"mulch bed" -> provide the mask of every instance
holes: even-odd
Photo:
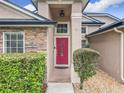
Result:
[[[80,90],[79,84],[77,83],[73,84],[75,92],[76,93],[124,93],[124,84],[121,84],[119,83],[113,78],[106,73],[101,70],[98,70],[96,75],[91,78],[87,81],[84,82],[84,85],[83,90]]]

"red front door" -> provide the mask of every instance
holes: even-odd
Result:
[[[56,65],[68,65],[68,38],[56,38]]]

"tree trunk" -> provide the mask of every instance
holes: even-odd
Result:
[[[80,77],[80,89],[83,89],[83,85],[84,79]]]

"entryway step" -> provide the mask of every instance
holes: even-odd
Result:
[[[46,93],[74,93],[74,92],[73,88],[72,83],[48,83],[48,88]]]

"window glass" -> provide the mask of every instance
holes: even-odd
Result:
[[[11,33],[11,40],[16,40],[17,38],[17,37],[16,33]]]
[[[57,27],[57,33],[67,33],[68,31],[68,25],[66,24],[58,24]]]
[[[23,34],[18,34],[18,40],[23,40]]]
[[[24,48],[23,41],[24,43],[23,38],[24,38],[23,33],[19,32],[5,32],[4,37],[4,49],[5,53],[23,53],[23,46]]]
[[[82,48],[85,48],[86,44],[86,40],[82,40],[81,42],[82,46]]]
[[[5,35],[5,40],[10,40],[10,35],[8,34]]]
[[[17,47],[16,44],[17,46],[17,42],[15,41],[8,41],[11,43],[11,47]]]
[[[23,48],[18,48],[18,52],[21,53],[23,53]]]
[[[23,41],[18,41],[18,47],[23,47]]]
[[[86,27],[82,27],[81,32],[82,33],[86,33]]]

